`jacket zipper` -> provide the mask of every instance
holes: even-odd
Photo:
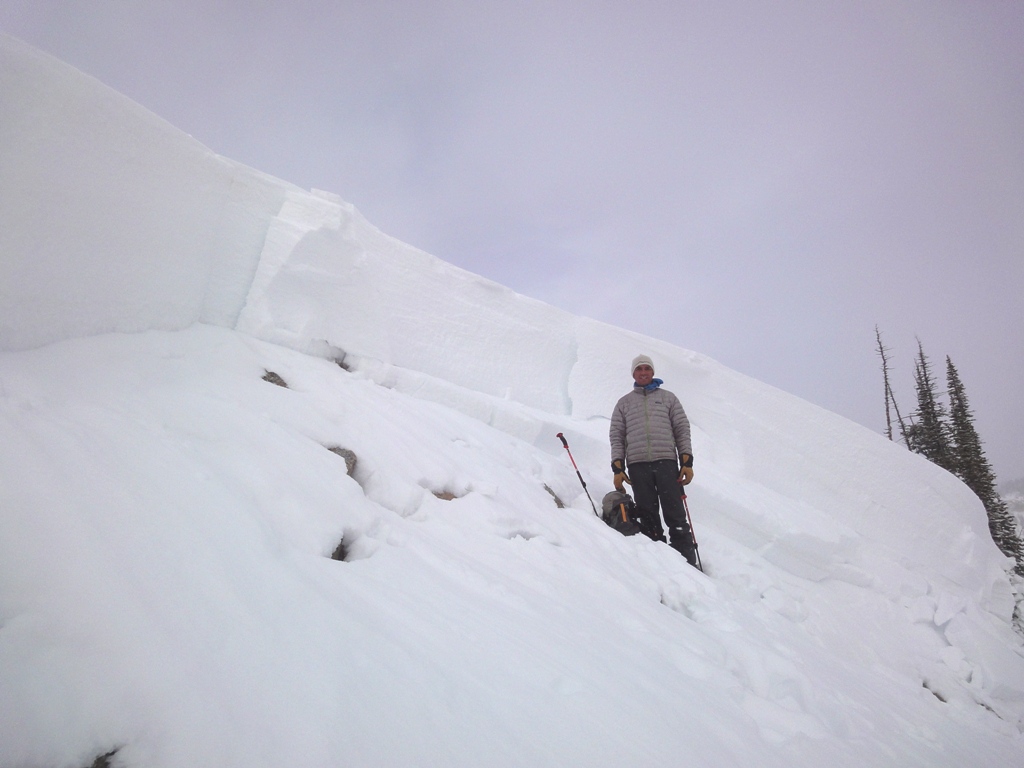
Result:
[[[645,419],[645,436],[647,448],[647,461],[652,462],[652,450],[650,434],[650,426],[648,406],[648,394],[647,390],[643,390]]]

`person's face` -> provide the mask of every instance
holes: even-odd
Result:
[[[636,384],[640,386],[645,386],[651,383],[654,373],[654,369],[650,366],[645,364],[637,367],[633,372],[633,377]]]

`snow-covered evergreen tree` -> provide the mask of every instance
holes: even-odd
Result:
[[[996,488],[996,478],[982,447],[982,442],[974,426],[974,416],[970,409],[964,386],[951,359],[947,356],[947,380],[949,403],[949,433],[954,472],[981,500],[987,511],[991,535],[1002,552],[1016,560],[1017,573],[1024,576],[1024,545],[1015,520]]]
[[[936,382],[920,341],[918,341],[919,352],[915,367],[915,381],[918,406],[907,432],[908,447],[950,472],[954,472],[954,461],[950,443],[949,429],[946,423],[946,410],[939,398],[936,389]]]

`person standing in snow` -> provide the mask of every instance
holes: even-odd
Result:
[[[655,378],[653,362],[648,355],[638,355],[632,362],[633,389],[616,403],[611,419],[610,439],[614,484],[617,490],[623,491],[623,483],[632,484],[641,530],[654,541],[666,541],[659,511],[659,502],[669,533],[669,544],[684,556],[691,565],[696,565],[696,555],[681,496],[680,484],[687,485],[693,478],[693,463],[689,421],[679,400],[672,392],[661,388],[662,380]]]

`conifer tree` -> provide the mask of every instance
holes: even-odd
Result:
[[[974,416],[970,409],[964,386],[951,359],[947,356],[947,381],[949,401],[949,429],[955,474],[980,498],[986,510],[992,538],[1003,553],[1016,560],[1016,573],[1024,576],[1024,544],[1014,518],[996,489],[996,478],[982,447],[982,443],[974,425]]]
[[[936,384],[931,368],[920,341],[918,340],[919,352],[915,367],[915,382],[918,404],[911,426],[907,430],[908,446],[914,451],[923,455],[934,463],[950,472],[955,468],[950,446],[949,429],[946,423],[946,411],[936,392]]]

